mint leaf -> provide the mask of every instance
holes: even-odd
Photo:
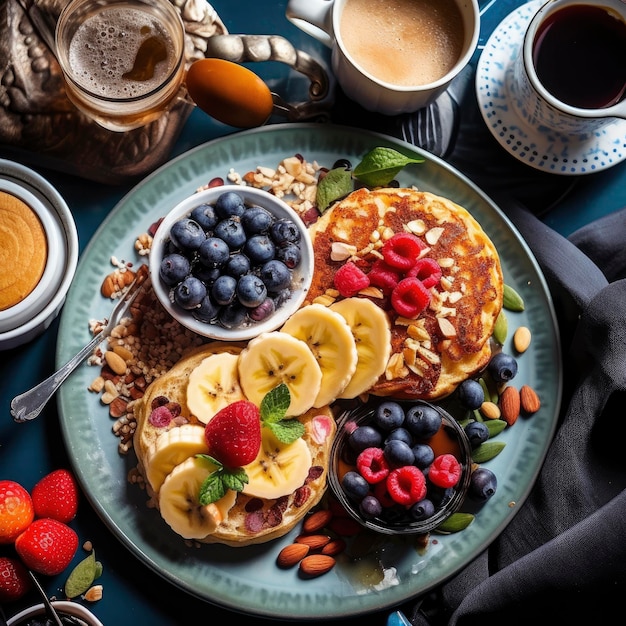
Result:
[[[384,186],[390,183],[401,170],[407,165],[411,163],[422,163],[425,159],[421,157],[408,157],[393,149],[385,147],[376,147],[366,154],[362,160],[353,171],[354,177],[358,179],[369,187],[377,187]]]
[[[268,426],[277,439],[282,443],[288,444],[292,443],[305,434],[305,426],[298,420],[294,418],[295,419],[285,419],[268,424]]]
[[[285,383],[281,383],[276,387],[269,391],[264,397],[261,402],[260,408],[261,420],[263,424],[267,424],[278,421],[284,418],[289,407],[291,401],[289,389]]]
[[[318,210],[322,213],[334,202],[350,193],[353,189],[352,175],[350,171],[342,167],[330,170],[322,179],[318,184],[316,195],[316,203]]]
[[[199,500],[200,504],[204,506],[214,502],[222,498],[226,492],[226,488],[221,474],[222,470],[217,470],[208,476],[203,483],[200,489]]]
[[[210,474],[207,477],[200,488],[199,499],[200,504],[204,506],[220,499],[225,495],[227,490],[231,490],[240,492],[248,482],[248,476],[243,468],[227,469],[220,462],[209,455],[204,454],[200,454],[195,457],[215,465],[216,469]]]
[[[246,471],[242,468],[237,468],[236,470],[224,471],[222,475],[222,482],[226,489],[228,489],[239,492],[243,490],[245,486],[249,481]]]

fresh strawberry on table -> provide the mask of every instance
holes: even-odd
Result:
[[[31,490],[31,494],[36,518],[52,518],[64,523],[71,521],[76,515],[78,507],[78,501],[79,493],[75,478],[71,472],[66,469],[59,469],[53,471],[42,478]]]
[[[16,601],[23,597],[29,591],[32,586],[32,581],[23,563],[17,559],[0,555],[0,602],[6,603]]]
[[[35,514],[32,499],[30,493],[20,484],[12,480],[0,480],[0,544],[9,544],[13,543],[17,536],[26,529],[33,520]]]
[[[34,521],[15,539],[15,550],[26,566],[36,572],[46,575],[56,575],[62,572],[70,563],[78,548],[78,537],[74,530],[67,525],[54,519],[48,518],[41,518]]]

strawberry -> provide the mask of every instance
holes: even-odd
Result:
[[[216,413],[214,417],[208,422],[205,428],[205,438],[211,455],[225,466],[232,468],[241,467],[250,463],[257,457],[261,446],[261,421],[259,408],[252,402],[242,400],[230,404]]]
[[[0,556],[0,602],[12,602],[20,599],[29,591],[32,586],[32,581],[27,570],[21,561],[8,557]]]
[[[48,517],[67,524],[76,516],[78,505],[78,488],[73,474],[65,469],[58,469],[43,477],[33,488],[31,492],[36,518]]]
[[[16,551],[26,566],[36,572],[46,575],[57,575],[67,568],[78,548],[78,537],[74,530],[67,525],[51,518],[41,518],[32,522],[25,531],[20,534],[15,541],[15,547]]]
[[[25,530],[34,518],[34,509],[31,496],[27,490],[20,484],[12,480],[0,480],[0,544],[8,544],[13,543],[19,534]]]

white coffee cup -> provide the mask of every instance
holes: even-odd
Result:
[[[623,0],[550,0],[539,9],[530,22],[524,38],[522,50],[513,68],[512,105],[520,117],[533,127],[543,127],[567,135],[582,135],[591,133],[626,116],[626,4]],[[571,38],[579,24],[584,35],[571,43],[583,58],[583,62],[573,63],[571,54],[564,56],[562,65],[551,45],[563,52],[568,44],[559,37],[559,31]],[[607,46],[605,61],[589,62],[592,54],[599,54],[610,39],[621,48],[621,57],[613,60]],[[549,57],[549,72],[542,70],[541,56]],[[584,104],[583,97],[591,96],[590,102]],[[621,75],[622,91],[614,85],[620,81]],[[583,45],[589,45],[589,50],[582,50]],[[589,72],[583,71],[589,64]]]
[[[476,48],[480,26],[479,8],[476,0],[453,0],[452,8],[456,13],[447,27],[450,37],[457,40],[454,57],[448,61],[443,72],[423,82],[417,79],[414,83],[401,83],[388,77],[400,61],[410,60],[418,68],[426,65],[425,55],[412,54],[408,56],[388,51],[387,57],[382,51],[378,56],[387,59],[389,72],[375,72],[359,58],[355,58],[354,49],[346,45],[346,34],[341,27],[342,16],[347,3],[363,2],[365,0],[289,0],[286,10],[286,16],[294,25],[332,49],[331,60],[332,68],[336,78],[346,95],[368,110],[388,115],[393,115],[415,111],[430,104],[447,88],[450,83],[469,62]],[[405,44],[415,45],[421,36],[414,28],[416,24],[397,24],[397,31],[407,27],[411,34],[405,38]],[[359,18],[373,15],[375,5],[381,5],[392,14],[390,1],[368,0],[371,10],[360,10]],[[409,4],[418,5],[443,5],[442,0],[408,0]],[[352,24],[352,33],[361,34],[355,20]],[[452,46],[446,50],[445,45],[441,52],[451,53]],[[372,37],[365,40],[366,45],[373,44]],[[432,40],[427,40],[427,46],[433,47]],[[423,26],[419,23],[418,30]]]

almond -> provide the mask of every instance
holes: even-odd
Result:
[[[282,568],[289,568],[294,566],[302,560],[309,553],[309,548],[307,545],[299,543],[294,543],[284,547],[277,556],[277,565]]]
[[[327,509],[320,509],[306,518],[303,523],[303,531],[306,533],[316,533],[325,527],[329,523],[333,516],[332,512]]]
[[[346,542],[342,539],[333,539],[327,544],[323,547],[321,553],[330,556],[334,556],[344,551],[346,547]]]
[[[537,393],[529,385],[523,385],[520,390],[521,409],[527,414],[532,414],[539,410],[541,403]]]
[[[316,577],[325,574],[333,568],[336,562],[332,556],[321,554],[308,555],[300,561],[299,570],[305,575],[309,577]]]
[[[500,395],[499,405],[500,404],[501,417],[509,426],[513,425],[519,416],[521,403],[519,390],[512,386],[507,386]]]
[[[118,375],[122,375],[126,374],[127,366],[126,362],[123,357],[118,354],[118,353],[111,350],[107,350],[104,355],[105,360],[108,365],[114,373]]]
[[[330,537],[326,535],[320,534],[312,534],[310,535],[302,535],[298,536],[295,540],[296,543],[303,544],[307,546],[312,550],[320,550],[330,541]]]

